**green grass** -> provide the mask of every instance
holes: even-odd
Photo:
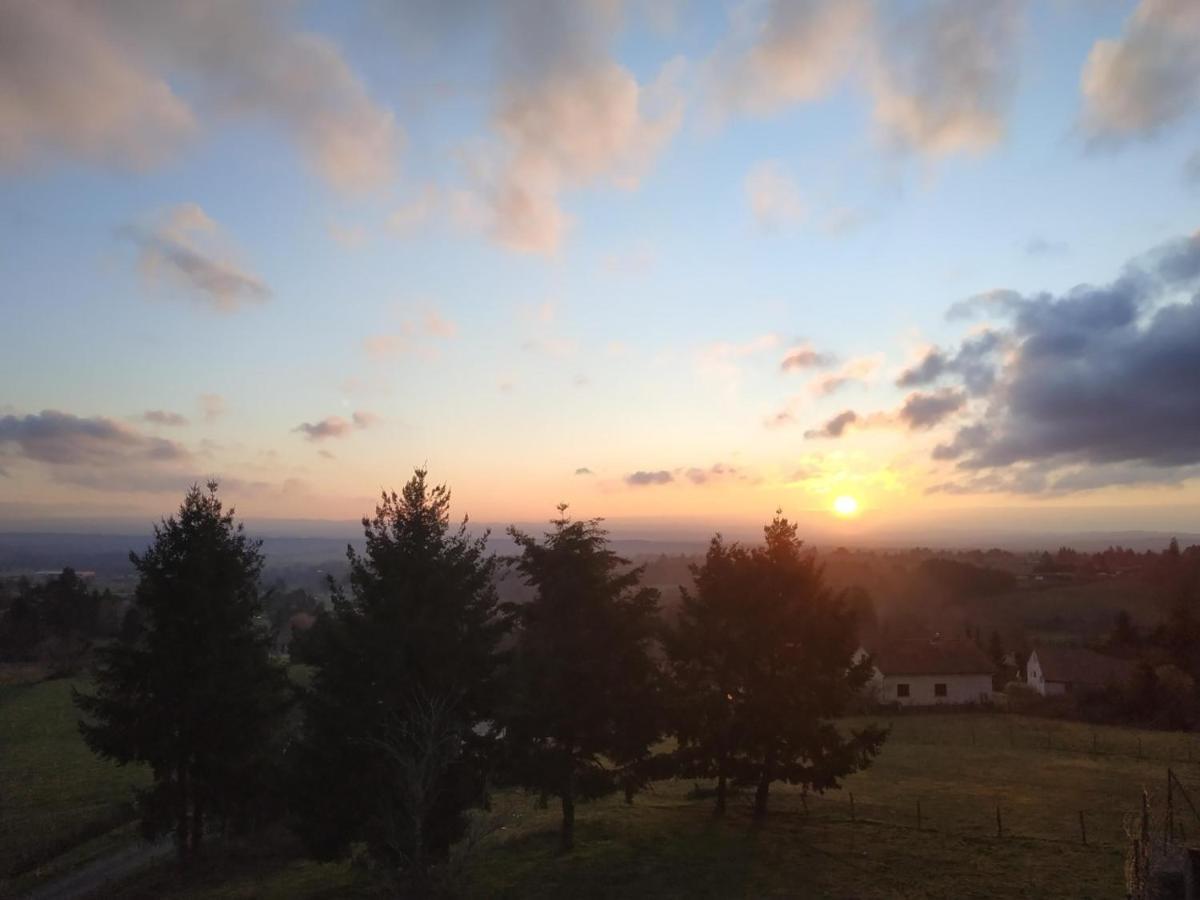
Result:
[[[1169,764],[1200,801],[1200,765],[1187,762],[1189,750],[1200,760],[1194,737],[994,714],[906,714],[892,719],[893,732],[876,766],[849,779],[843,790],[804,799],[796,788],[773,785],[769,820],[758,825],[749,817],[749,794],[738,795],[724,820],[711,816],[711,800],[692,797],[692,782],[663,782],[628,806],[616,797],[580,807],[576,852],[566,856],[557,853],[558,808],[539,809],[533,800],[515,791],[499,794],[489,820],[496,828],[478,847],[462,888],[469,897],[778,897],[999,900],[1010,898],[1094,898],[1123,896],[1124,818],[1138,808],[1143,787],[1160,803]],[[349,865],[322,865],[294,860],[284,852],[221,864],[181,889],[165,868],[131,885],[127,896],[213,898],[371,896],[371,885]],[[1200,818],[1178,816],[1187,831],[1200,836]],[[1089,845],[1082,845],[1078,812],[1084,811]],[[996,804],[1000,805],[1005,836],[996,836]],[[849,793],[856,799],[852,822]]]
[[[7,891],[6,880],[121,825],[132,818],[132,787],[145,783],[146,772],[134,767],[122,768],[94,756],[79,737],[71,695],[72,681],[64,679],[31,684],[0,686],[0,897]]]

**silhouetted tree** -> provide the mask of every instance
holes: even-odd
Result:
[[[730,745],[723,766],[736,781],[756,785],[755,815],[766,815],[770,784],[780,780],[818,792],[837,786],[841,777],[868,766],[881,747],[887,732],[872,726],[843,735],[833,722],[870,678],[869,658],[854,659],[858,645],[853,612],[824,583],[822,571],[796,535],[796,526],[778,515],[764,530],[765,543],[748,551],[716,545],[709,549],[720,588],[706,593],[700,589],[688,617],[692,623],[706,622],[698,631],[712,635],[701,641],[672,642],[675,668],[679,670],[679,646],[697,648],[687,667],[722,674],[707,680],[708,704],[716,710],[723,696],[728,705],[708,739],[720,754],[726,752],[712,735],[725,735]],[[698,743],[687,731],[679,737],[687,746]]]
[[[367,547],[362,555],[348,547],[349,587],[346,591],[331,581],[332,609],[321,613],[303,641],[306,660],[318,666],[308,698],[296,796],[297,826],[314,856],[328,859],[346,854],[355,842],[364,842],[372,857],[417,884],[466,830],[468,808],[484,803],[490,737],[485,727],[493,717],[501,655],[497,647],[508,626],[498,612],[493,576],[497,561],[485,552],[486,537],[471,538],[464,521],[455,529],[449,523],[450,493],[445,486],[429,487],[424,470],[418,470],[400,493],[384,493],[372,519],[363,519]]]
[[[993,629],[990,636],[987,651],[989,658],[997,668],[1003,666],[1004,656],[1005,655],[1002,641],[999,632]]]
[[[251,540],[218,499],[215,481],[204,490],[193,485],[177,514],[155,527],[154,543],[141,555],[129,554],[139,576],[134,602],[144,621],[134,643],[118,642],[100,650],[95,695],[75,693],[75,702],[85,716],[79,728],[93,752],[121,763],[147,763],[153,773],[153,786],[139,795],[143,826],[146,836],[161,834],[173,826],[179,855],[186,860],[200,849],[208,819],[238,823],[248,815],[248,800],[265,780],[265,770],[278,753],[275,741],[287,700],[285,674],[269,658],[269,635],[260,616],[259,579],[263,563],[259,542]]]
[[[740,608],[746,585],[748,556],[743,547],[726,545],[718,534],[711,541],[703,564],[690,566],[695,590],[680,589],[681,597],[676,626],[665,633],[664,644],[671,672],[671,726],[678,742],[674,756],[678,775],[694,777],[714,777],[717,782],[714,812],[722,815],[726,809],[732,755],[738,745],[736,705],[743,687],[742,676],[748,661],[742,657],[746,643],[740,639],[743,618]]]
[[[1129,614],[1126,610],[1122,609],[1115,614],[1113,628],[1108,641],[1111,647],[1121,649],[1129,649],[1137,647],[1141,642],[1141,637]]]
[[[562,505],[553,529],[540,541],[512,527],[509,532],[523,551],[514,565],[535,594],[529,602],[510,606],[518,625],[509,698],[502,715],[511,774],[519,784],[546,797],[558,796],[562,805],[561,848],[573,848],[576,800],[598,797],[622,787],[629,793],[644,782],[650,749],[661,732],[658,692],[659,674],[651,654],[659,592],[640,584],[642,569],[632,568],[612,551],[598,520],[570,521]]]

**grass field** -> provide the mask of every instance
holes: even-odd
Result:
[[[844,790],[804,799],[796,789],[774,785],[770,820],[758,826],[749,818],[749,795],[739,797],[724,820],[713,819],[709,800],[694,797],[692,782],[661,782],[629,808],[618,798],[581,806],[577,852],[565,857],[556,853],[557,807],[541,810],[526,796],[508,792],[497,797],[490,821],[497,828],[480,845],[461,888],[470,897],[778,897],[999,900],[1003,898],[1104,898],[1122,896],[1125,817],[1138,808],[1143,787],[1160,801],[1168,764],[1200,799],[1200,756],[1200,746],[1190,736],[1107,728],[997,714],[908,714],[891,719],[894,731],[875,767],[848,780]],[[182,888],[169,869],[159,869],[125,886],[125,897],[282,898],[371,896],[370,885],[349,866],[321,865],[269,854],[224,860]],[[1184,828],[1200,836],[1200,819],[1181,819]],[[1004,836],[997,838],[996,807],[1000,807]],[[1083,811],[1088,843],[1082,844],[1079,812]]]
[[[0,685],[0,897],[11,891],[11,878],[93,841],[133,818],[132,787],[144,783],[146,772],[133,768],[121,768],[98,759],[86,748],[77,730],[75,712],[71,702],[71,680],[56,680],[30,684]]]

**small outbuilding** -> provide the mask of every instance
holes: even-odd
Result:
[[[894,703],[904,706],[926,706],[987,703],[992,700],[994,665],[985,653],[973,643],[966,641],[951,641],[935,638],[930,640],[911,640],[888,643],[870,651],[874,670],[869,688],[880,703]]]
[[[1135,672],[1136,664],[1128,660],[1107,656],[1090,649],[1080,647],[1044,646],[1032,650],[1026,668],[1026,680],[1028,685],[1044,697],[1067,694],[1082,690],[1095,690],[1111,685],[1122,685],[1128,682]]]

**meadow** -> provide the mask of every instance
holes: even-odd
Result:
[[[91,843],[95,853],[105,852],[115,839],[129,841],[135,833],[128,825],[134,820],[133,787],[146,783],[148,773],[136,767],[120,767],[95,757],[81,740],[71,699],[72,679],[59,679],[30,683],[0,684],[0,897],[13,893],[17,886],[62,868],[63,856],[70,855],[73,861],[83,861],[80,850]]]
[[[1160,804],[1168,766],[1200,798],[1200,746],[1191,735],[1108,728],[995,713],[910,713],[870,720],[890,722],[894,731],[874,767],[849,779],[843,789],[814,797],[780,784],[772,787],[772,811],[766,823],[752,822],[749,793],[736,797],[726,818],[713,818],[707,785],[684,781],[660,782],[629,806],[616,797],[580,807],[577,851],[567,857],[557,854],[558,809],[517,792],[499,792],[490,815],[480,818],[483,834],[456,880],[456,890],[466,897],[683,897],[946,898],[997,900],[1004,898],[1104,898],[1123,895],[1125,829],[1145,790]],[[130,898],[322,898],[378,895],[367,877],[351,864],[317,864],[296,858],[293,844],[278,837],[213,858],[183,884],[168,864],[148,870],[105,894]],[[1200,836],[1200,819],[1179,814],[1182,829]],[[34,771],[34,781],[49,774],[43,767]],[[1003,834],[996,834],[998,806]]]

